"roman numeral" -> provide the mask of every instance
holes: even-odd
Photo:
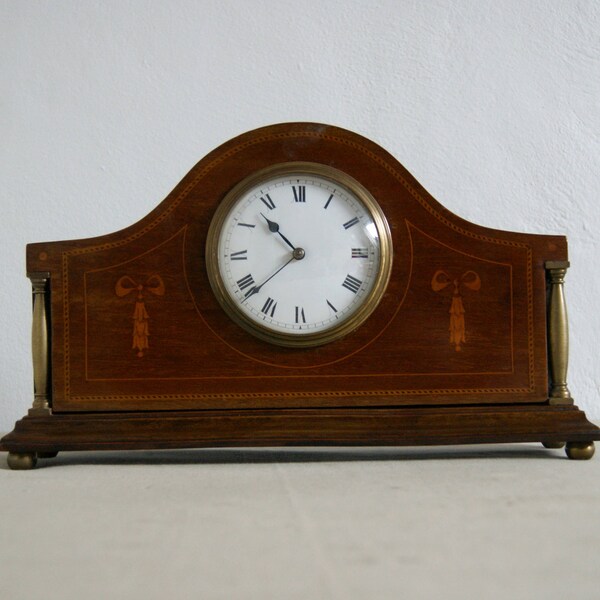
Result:
[[[345,280],[342,285],[344,287],[350,291],[356,294],[362,285],[362,281],[348,274]]]
[[[255,283],[253,278],[250,273],[239,280],[238,279],[237,283],[239,287],[242,291]]]
[[[305,313],[303,308],[296,306],[295,309],[295,322],[298,323],[303,322],[301,323],[306,323]]]
[[[301,202],[303,203],[306,202],[306,187],[304,186],[298,186],[298,189],[296,186],[292,186],[294,196],[294,200],[296,203]]]
[[[326,300],[326,302],[331,309],[336,313],[338,312],[338,311],[329,300]]]
[[[239,226],[251,228],[255,228],[255,226],[254,224],[250,224],[241,222],[238,222],[237,225]]]
[[[260,197],[261,200],[266,206],[269,210],[273,210],[275,207],[275,205],[269,194],[267,194],[263,197]]]
[[[265,315],[272,317],[274,316],[275,310],[277,306],[277,302],[276,302],[271,298],[269,297],[266,301],[264,305],[261,310]]]
[[[352,258],[368,258],[368,248],[352,248]]]
[[[346,230],[355,225],[359,222],[359,221],[358,217],[354,217],[354,218],[347,222],[343,224],[344,229],[346,229]]]
[[[247,250],[243,250],[241,251],[235,252],[230,254],[230,259],[233,260],[247,260]]]
[[[328,199],[324,206],[324,209],[327,209],[330,203],[334,196],[334,194],[331,194]]]

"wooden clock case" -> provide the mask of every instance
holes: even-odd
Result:
[[[138,449],[229,446],[450,444],[539,441],[552,448],[566,443],[570,458],[590,458],[600,431],[574,405],[566,384],[568,337],[563,281],[568,265],[566,237],[496,231],[469,223],[446,210],[385,150],[355,133],[323,124],[291,123],[261,128],[231,140],[204,157],[148,216],[122,231],[96,238],[27,245],[27,268],[34,292],[33,344],[35,391],[33,408],[0,443],[12,468],[31,468],[39,457],[50,457],[64,450]],[[389,285],[376,310],[362,326],[340,340],[315,348],[283,348],[257,339],[230,320],[215,299],[205,270],[205,236],[218,204],[236,183],[260,169],[292,160],[327,164],[350,175],[370,191],[385,213],[392,233],[393,263]]]

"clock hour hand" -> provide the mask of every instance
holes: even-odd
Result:
[[[274,233],[278,233],[287,245],[294,250],[296,249],[292,243],[279,231],[279,224],[269,219],[262,213],[260,213],[262,217],[266,220],[268,225],[269,231]]]
[[[260,292],[261,288],[281,271],[289,264],[294,260],[296,260],[296,256],[292,254],[292,257],[288,260],[264,281],[258,286],[254,286],[249,290],[246,293],[244,297],[241,302],[243,303],[252,296]]]

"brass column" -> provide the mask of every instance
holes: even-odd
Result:
[[[50,410],[49,387],[49,346],[48,323],[46,303],[46,295],[50,274],[46,272],[28,273],[32,284],[33,292],[32,348],[34,387],[34,400],[33,405],[29,412],[30,415],[41,414],[49,414]]]
[[[27,273],[32,285],[33,297],[32,342],[33,375],[34,383],[34,402],[28,412],[28,416],[46,416],[51,414],[49,391],[49,332],[47,312],[47,292],[50,273],[46,272]],[[38,458],[51,458],[57,455],[57,451],[33,452],[22,452],[9,452],[7,460],[8,466],[14,470],[29,470],[36,466]]]
[[[569,261],[546,261],[545,266],[550,280],[550,299],[548,315],[549,357],[551,379],[550,396],[550,404],[558,405],[573,404],[573,399],[567,386],[568,353],[569,347],[569,339],[567,311],[564,290],[564,279],[569,265]]]

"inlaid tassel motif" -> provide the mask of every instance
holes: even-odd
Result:
[[[155,274],[150,277],[142,284],[137,282],[128,276],[124,276],[119,279],[115,286],[115,292],[117,296],[124,297],[134,290],[137,291],[137,296],[133,314],[132,350],[137,350],[137,357],[144,357],[144,352],[149,349],[149,315],[146,309],[143,295],[144,291],[148,291],[158,296],[164,295],[165,291],[164,283],[161,277]]]
[[[462,285],[474,291],[478,291],[481,286],[481,280],[478,274],[473,271],[467,271],[458,278],[452,278],[449,274],[442,270],[437,270],[433,276],[431,283],[432,289],[436,292],[440,292],[451,284],[453,284],[453,295],[449,311],[450,317],[449,334],[450,332],[450,342],[454,347],[456,352],[461,351],[461,344],[466,343],[465,320],[465,310],[462,297],[460,291]]]

